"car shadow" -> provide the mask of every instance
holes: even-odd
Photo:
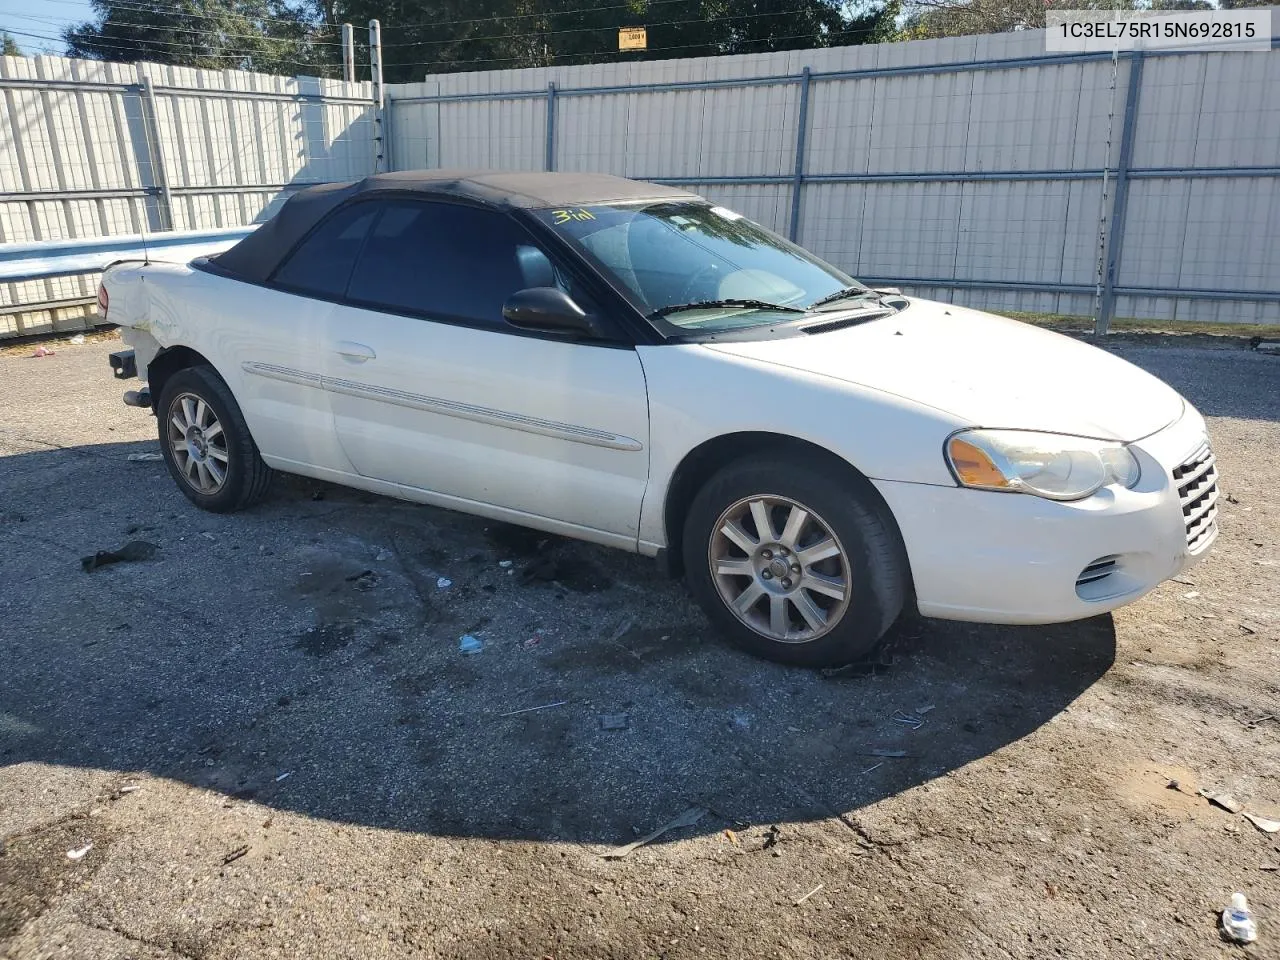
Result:
[[[1111,617],[1048,627],[1002,627],[904,618],[870,662],[835,672],[792,669],[754,659],[721,643],[679,585],[641,557],[303,480],[285,479],[259,508],[227,516],[200,513],[177,492],[162,463],[128,461],[156,444],[132,443],[42,451],[0,459],[0,664],[0,776],[25,761],[169,778],[242,800],[339,822],[448,836],[622,844],[696,806],[709,812],[675,837],[745,824],[779,824],[845,814],[963,766],[1031,734],[1062,712],[1112,665],[1116,638]],[[80,558],[133,539],[155,544],[154,557],[82,571]],[[473,656],[459,650],[463,634],[483,645]]]

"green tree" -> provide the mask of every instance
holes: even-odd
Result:
[[[110,0],[91,0],[97,19],[68,29],[64,34],[68,56],[128,62],[139,60],[212,69],[234,68],[281,74],[335,75],[340,59],[339,35],[325,16],[325,8],[311,0],[302,0],[303,5],[293,6],[286,0],[136,0],[127,5],[117,5]]]
[[[1,33],[3,47],[0,55],[9,56],[23,56],[22,51],[12,36],[6,32]]]
[[[589,8],[580,0],[335,0],[334,18],[362,25],[376,16],[382,24],[385,80],[392,82],[420,79],[425,73],[687,57],[845,45],[893,39],[898,0],[870,0],[872,5],[857,7],[841,0],[636,0],[612,2]],[[621,52],[617,50],[617,30],[625,26],[646,26],[648,50]]]

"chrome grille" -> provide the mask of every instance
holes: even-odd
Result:
[[[1193,550],[1213,534],[1217,510],[1216,506],[1219,494],[1215,461],[1207,442],[1190,458],[1171,472],[1179,494],[1185,524],[1188,547]]]

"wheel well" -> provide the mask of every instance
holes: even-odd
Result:
[[[166,382],[172,375],[180,370],[200,365],[209,365],[209,361],[195,350],[184,346],[177,346],[161,350],[148,365],[146,373],[148,386],[152,399],[153,412],[158,403]]]
[[[683,533],[686,516],[692,501],[704,484],[721,468],[734,460],[784,451],[825,461],[833,470],[844,474],[875,505],[902,545],[901,532],[890,509],[869,479],[853,465],[824,447],[796,437],[764,432],[745,432],[725,435],[708,440],[688,453],[675,470],[666,495],[664,523],[667,540],[666,552],[668,568],[674,577],[683,573]]]

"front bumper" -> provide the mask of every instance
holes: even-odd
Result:
[[[1107,488],[1082,501],[1062,503],[1033,496],[889,481],[874,481],[898,522],[910,562],[920,614],[955,620],[1027,624],[1061,622],[1093,616],[1134,601],[1205,555],[1216,536],[1217,479],[1211,456],[1206,462],[1207,436],[1203,419],[1190,405],[1177,422],[1131,446],[1143,472],[1134,490]]]

